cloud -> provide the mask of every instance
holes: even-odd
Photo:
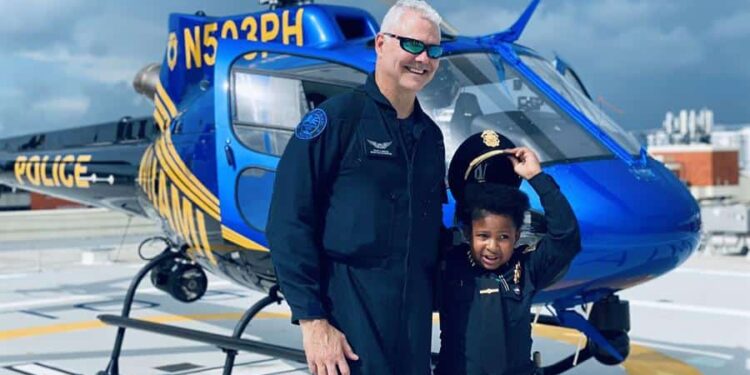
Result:
[[[44,100],[40,102],[36,102],[32,105],[31,109],[35,111],[41,111],[48,112],[49,116],[53,116],[60,115],[64,116],[73,115],[81,115],[87,111],[91,102],[88,97],[78,96],[80,97],[58,97]]]
[[[5,88],[0,88],[0,101],[7,100],[11,100],[15,98],[19,97],[23,95],[23,91],[18,88],[14,87],[3,87]]]
[[[117,120],[124,116],[128,116],[137,117],[150,115],[154,108],[152,102],[135,93],[130,83],[119,83],[104,85],[88,85],[82,88],[82,95],[91,98],[91,105],[89,109],[81,119],[78,125],[99,123]]]
[[[62,90],[55,90],[55,84],[39,85],[20,96],[14,96],[9,100],[0,101],[0,120],[5,126],[3,137],[70,128],[118,120],[123,116],[128,115],[136,117],[148,115],[153,109],[153,104],[145,99],[140,99],[127,83],[103,84],[79,84],[74,87]]]
[[[660,72],[682,66],[698,64],[705,58],[705,48],[700,39],[685,25],[661,24],[660,19],[675,13],[679,8],[668,2],[654,2],[638,0],[604,0],[589,2],[553,2],[543,3],[532,18],[519,42],[531,46],[550,57],[555,53],[560,53],[575,65],[616,72],[620,74],[641,74],[645,71]],[[515,22],[523,9],[513,9],[499,4],[487,5],[482,13],[488,16],[478,17],[476,9],[464,7],[450,13],[449,20],[466,33],[480,35],[503,30]]]
[[[623,115],[612,114],[619,121],[639,127],[658,127],[665,112],[670,108],[708,105],[717,110],[717,118],[729,122],[748,122],[750,106],[738,103],[733,93],[736,87],[750,87],[750,48],[750,3],[746,0],[725,0],[718,6],[697,0],[580,0],[576,1],[543,1],[532,18],[519,42],[535,49],[551,59],[557,52],[575,67],[594,96],[601,96],[627,112]],[[464,33],[478,35],[499,31],[513,23],[529,1],[513,1],[493,2],[484,6],[481,11],[458,2],[444,5],[443,14]]]
[[[590,7],[575,7],[569,4],[553,11],[547,10],[538,14],[534,25],[530,25],[524,41],[535,46],[544,52],[559,52],[578,65],[590,66],[590,69],[607,70],[617,75],[641,75],[645,72],[662,72],[682,66],[699,64],[705,57],[705,47],[700,39],[687,26],[662,24],[655,21],[661,16],[668,15],[672,8],[665,5],[655,5],[637,1],[618,2],[610,0],[595,4]]]
[[[135,74],[139,61],[133,58],[111,55],[97,55],[87,52],[80,51],[75,53],[66,47],[62,46],[57,46],[49,50],[23,51],[17,53],[17,56],[31,61],[52,64],[58,64],[64,68],[62,69],[72,77],[69,78],[81,78],[100,83],[108,83],[127,82],[131,81]]]
[[[739,88],[750,87],[750,48],[750,3],[746,0],[723,0],[720,6],[700,0],[588,0],[566,1],[544,0],[519,41],[550,57],[557,51],[576,68],[595,96],[603,95],[610,103],[627,110],[623,120],[643,127],[657,126],[668,109],[704,103],[717,107],[717,118],[730,122],[746,122],[750,117],[745,94],[738,94]],[[24,132],[52,127],[67,127],[114,120],[123,115],[147,115],[151,104],[135,94],[130,86],[134,73],[148,62],[161,62],[166,41],[168,13],[173,12],[192,13],[201,8],[211,15],[247,13],[265,9],[254,2],[235,0],[207,3],[201,0],[165,0],[154,2],[135,0],[127,2],[68,0],[5,0],[0,18],[0,47],[8,58],[0,60],[0,120],[5,132]],[[512,24],[530,0],[482,1],[431,0],[432,5],[464,34],[480,35],[503,30]],[[326,4],[365,7],[379,20],[388,8],[377,1],[329,0]],[[81,112],[85,97],[89,105]],[[41,102],[49,106],[43,111]]]
[[[605,29],[611,32],[615,32],[632,27],[634,25],[642,25],[647,22],[657,21],[666,14],[673,13],[676,9],[673,5],[666,1],[655,1],[633,0],[622,1],[620,0],[603,0],[582,4],[579,3],[575,6],[568,2],[564,6],[565,11],[568,15],[579,14],[583,16],[580,22],[589,24],[601,29]]]
[[[725,38],[729,39],[740,38],[746,38],[750,37],[750,12],[742,12],[723,18],[714,21],[711,26],[710,35],[716,38]]]
[[[31,47],[41,47],[47,44],[69,40],[71,36],[70,31],[79,20],[89,17],[94,7],[90,7],[91,4],[81,0],[43,0],[9,1],[2,1],[2,12],[0,12],[0,35],[4,36],[0,40],[0,47],[6,48]]]

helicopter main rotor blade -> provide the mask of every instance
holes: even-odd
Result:
[[[458,29],[449,23],[444,19],[443,18],[440,24],[441,32],[441,33],[446,35],[453,36],[457,36],[459,33]],[[389,6],[395,5],[396,1],[397,0],[379,0]]]

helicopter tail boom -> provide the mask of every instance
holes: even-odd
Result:
[[[120,121],[50,132],[0,139],[0,184],[45,194],[93,206],[104,207],[139,215],[146,215],[138,201],[136,179],[141,158],[146,148],[150,144],[156,130],[152,119],[123,117]]]

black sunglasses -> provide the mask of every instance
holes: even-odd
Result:
[[[418,55],[426,50],[428,58],[436,59],[442,56],[443,52],[443,47],[438,44],[434,45],[430,45],[426,44],[422,41],[411,38],[399,36],[391,33],[381,33],[386,36],[392,37],[399,40],[401,48],[405,51],[414,55]]]

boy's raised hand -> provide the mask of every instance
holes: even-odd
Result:
[[[527,180],[531,179],[542,171],[538,156],[530,149],[526,147],[519,147],[515,148],[503,150],[505,154],[507,154],[513,165],[515,173]]]

